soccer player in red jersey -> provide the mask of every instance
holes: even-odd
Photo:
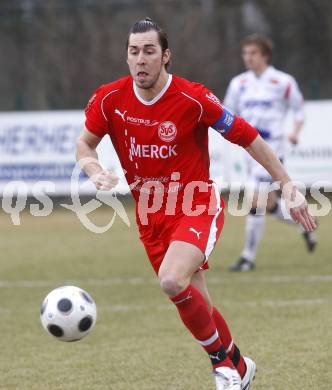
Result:
[[[203,270],[208,267],[207,260],[215,245],[223,226],[223,201],[209,177],[208,128],[212,127],[228,140],[243,147],[269,171],[274,180],[280,181],[286,196],[292,202],[290,211],[293,218],[309,231],[315,229],[315,222],[309,213],[306,201],[294,186],[281,163],[251,125],[226,110],[215,96],[203,85],[191,82],[166,72],[171,57],[166,34],[157,24],[147,18],[134,24],[129,33],[127,43],[127,61],[131,75],[102,86],[92,95],[86,109],[86,128],[77,141],[77,159],[98,190],[110,190],[116,185],[117,179],[113,172],[103,169],[99,163],[96,148],[103,136],[109,135],[115,148],[136,202],[137,220],[141,239],[163,290],[177,307],[181,320],[210,357],[215,377],[217,390],[249,390],[255,374],[255,364],[251,359],[243,357],[234,342],[225,320],[213,304],[210,298]]]

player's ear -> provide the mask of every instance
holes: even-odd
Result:
[[[165,64],[169,63],[170,61],[171,55],[170,48],[169,50],[168,48],[164,50],[162,57],[162,63]]]

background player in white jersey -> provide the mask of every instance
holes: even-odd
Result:
[[[232,79],[227,90],[224,102],[225,106],[248,121],[252,125],[256,127],[263,139],[269,144],[281,161],[284,159],[285,133],[283,127],[283,123],[288,111],[292,111],[293,117],[293,129],[288,135],[288,140],[295,146],[299,141],[299,133],[304,122],[303,97],[295,79],[290,75],[271,66],[273,43],[263,35],[253,34],[242,40],[242,57],[247,71],[238,75]],[[239,260],[230,266],[231,271],[248,271],[255,268],[256,252],[264,230],[265,214],[266,209],[280,220],[290,223],[294,223],[289,217],[276,191],[269,192],[267,204],[263,204],[258,199],[258,189],[261,182],[272,183],[272,178],[264,168],[248,155],[246,159],[250,181],[254,183],[256,190],[251,210],[246,222],[245,245]],[[301,230],[309,252],[314,251],[316,244],[314,233]]]

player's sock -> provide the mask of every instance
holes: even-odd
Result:
[[[249,261],[254,262],[258,246],[261,240],[264,229],[265,221],[265,215],[255,215],[253,210],[246,218],[245,241],[245,245],[241,255],[241,257]]]
[[[232,361],[235,367],[239,373],[242,379],[246,372],[246,364],[244,358],[241,354],[240,351],[234,343],[228,326],[225,320],[218,310],[213,306],[212,317],[216,326],[223,345],[226,351],[227,355]]]
[[[176,306],[180,316],[184,324],[206,351],[210,358],[214,369],[221,366],[226,366],[234,369],[234,366],[231,360],[227,355],[224,346],[223,346],[215,323],[209,311],[207,303],[200,292],[194,286],[189,285],[186,289],[177,295],[170,298]]]

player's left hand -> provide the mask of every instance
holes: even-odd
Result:
[[[293,133],[288,134],[288,138],[289,142],[293,145],[297,145],[299,142],[299,134],[295,132],[291,132]]]
[[[309,212],[308,208],[308,204],[304,196],[296,187],[293,186],[289,189],[285,189],[287,190],[282,192],[285,199],[286,205],[293,220],[298,223],[302,225],[306,232],[310,232],[316,229],[317,226],[314,218]]]

